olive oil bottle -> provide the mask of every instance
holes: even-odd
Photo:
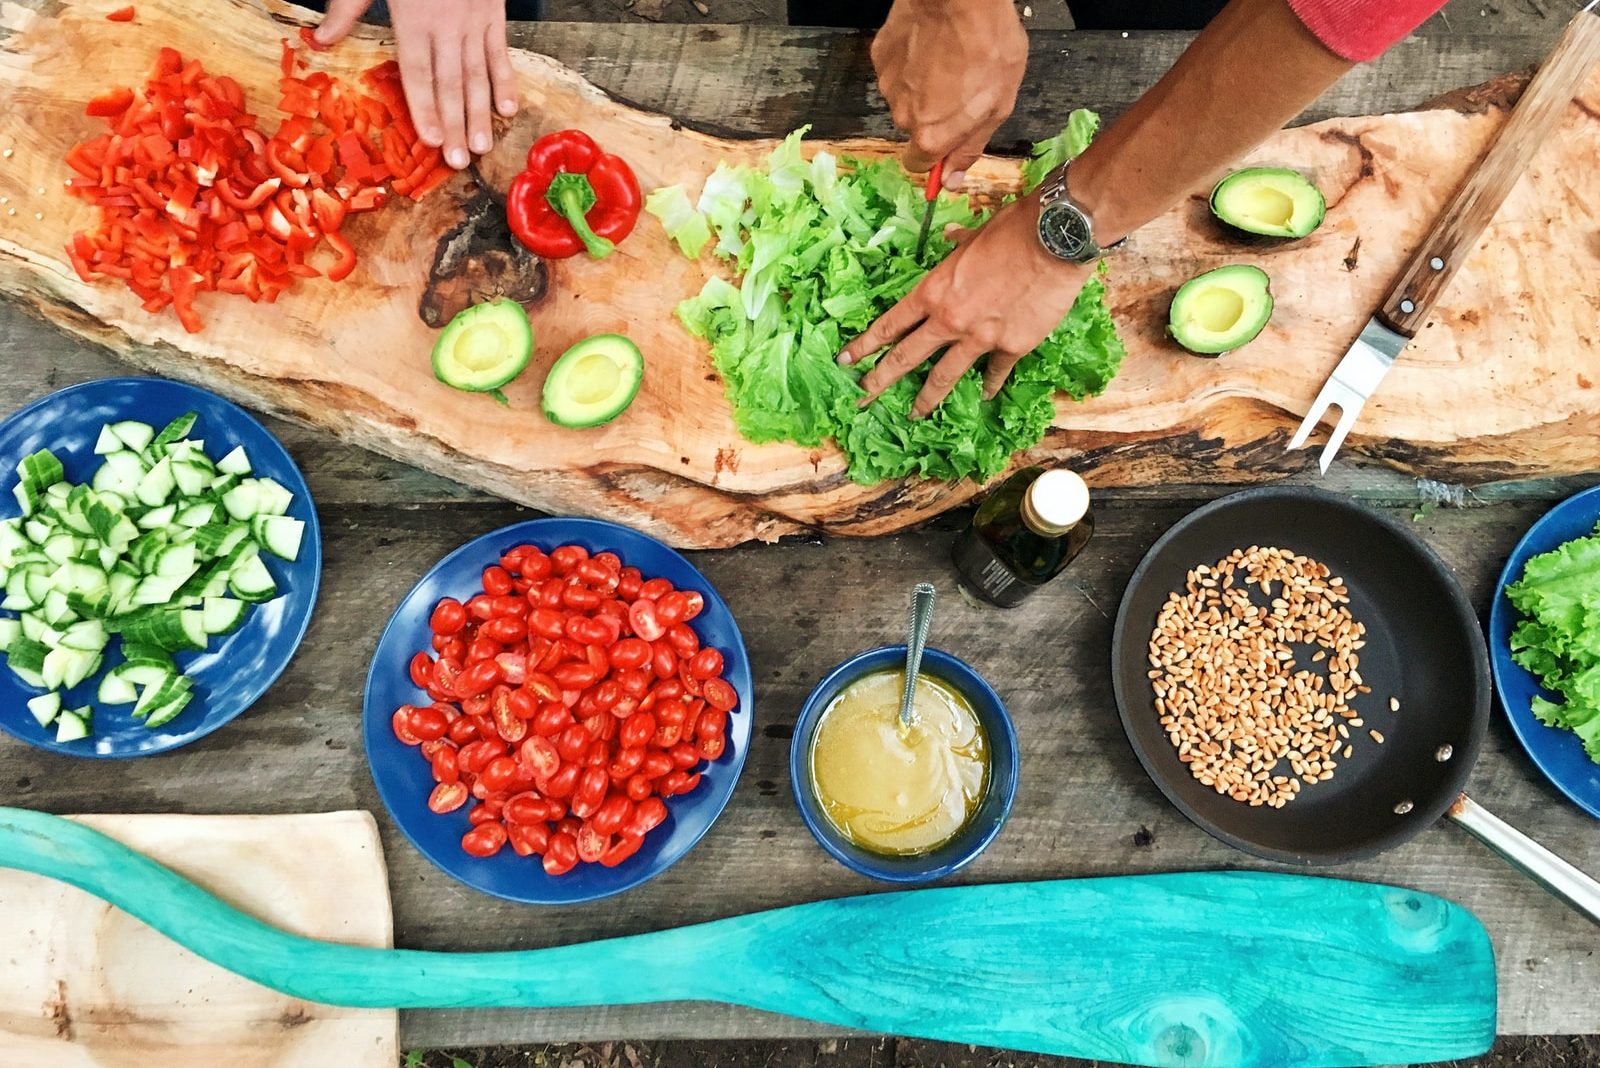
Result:
[[[1080,476],[1070,470],[1033,467],[1017,471],[981,503],[970,527],[956,543],[951,556],[966,592],[996,607],[1012,608],[1065,569],[1081,552],[1092,537],[1093,527],[1088,488]]]

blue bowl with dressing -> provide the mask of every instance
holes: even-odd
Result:
[[[813,690],[799,712],[791,743],[790,776],[795,801],[805,824],[823,848],[846,867],[873,878],[894,883],[917,883],[945,877],[970,863],[994,840],[1007,820],[1014,803],[1018,779],[1018,750],[1014,727],[1005,706],[991,686],[970,666],[950,654],[928,647],[920,671],[956,692],[971,708],[986,737],[988,768],[984,790],[974,811],[951,838],[927,852],[904,855],[877,852],[858,845],[837,828],[820,803],[813,781],[812,754],[822,717],[848,687],[870,674],[904,670],[906,646],[879,647],[859,654],[834,668]]]

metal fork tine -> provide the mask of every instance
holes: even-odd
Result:
[[[1287,447],[1287,451],[1293,451],[1302,448],[1329,408],[1335,404],[1334,393],[1339,391],[1338,385],[1331,377],[1323,386]]]
[[[1364,400],[1348,400],[1340,404],[1341,416],[1331,434],[1320,456],[1319,465],[1321,473],[1325,475],[1334,457],[1359,416]]]

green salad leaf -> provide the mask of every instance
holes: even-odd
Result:
[[[1561,704],[1536,695],[1532,702],[1532,713],[1543,724],[1576,732],[1591,760],[1600,764],[1600,524],[1592,535],[1573,540],[1527,561],[1521,579],[1505,588],[1508,599],[1524,616],[1510,635],[1514,661],[1539,678],[1543,687],[1562,696]]]
[[[707,178],[695,209],[715,239],[714,255],[729,265],[735,278],[711,278],[698,296],[680,303],[677,316],[690,332],[709,341],[742,435],[757,443],[786,439],[810,447],[832,438],[847,456],[849,477],[864,485],[914,474],[941,479],[990,478],[1005,468],[1013,452],[1037,444],[1052,424],[1057,391],[1079,400],[1102,392],[1126,354],[1110,316],[1102,277],[1092,278],[1057,328],[1016,366],[1007,384],[993,401],[982,399],[980,372],[970,369],[932,416],[912,421],[908,411],[927,374],[927,364],[905,377],[865,409],[858,381],[878,356],[847,369],[834,362],[840,349],[913,288],[928,268],[955,247],[942,234],[947,225],[976,226],[985,219],[962,195],[939,198],[924,263],[914,256],[924,205],[921,190],[894,160],[840,160],[822,150],[807,161],[800,151],[805,128],[787,137],[760,169],[722,164]],[[687,253],[697,235],[680,188],[652,192],[647,204]],[[1085,148],[1099,120],[1090,112],[1076,112],[1064,133],[1036,146],[1037,159],[1066,159]]]

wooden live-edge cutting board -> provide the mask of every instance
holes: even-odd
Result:
[[[138,83],[158,46],[171,45],[238,79],[269,126],[276,120],[278,41],[314,16],[274,0],[208,0],[204,19],[184,0],[141,0],[134,23],[104,21],[119,0],[60,0],[46,4],[0,6],[0,139],[0,193],[18,213],[0,217],[0,291],[149,370],[206,384],[258,407],[328,428],[343,438],[532,505],[628,521],[681,545],[716,546],[810,529],[868,535],[903,528],[970,497],[979,486],[911,481],[866,488],[849,483],[834,450],[750,445],[739,437],[704,349],[671,318],[677,301],[698,291],[714,265],[682,260],[650,218],[605,262],[577,258],[543,265],[530,313],[539,343],[531,369],[508,388],[510,408],[435,383],[427,359],[435,331],[421,320],[431,271],[466,215],[492,223],[495,213],[472,176],[459,176],[421,206],[402,201],[351,225],[362,263],[344,284],[308,281],[270,307],[219,296],[202,301],[206,332],[187,336],[170,315],[148,316],[124,288],[80,283],[61,251],[71,232],[91,221],[91,210],[60,194],[67,146],[101,128],[81,113],[85,99],[106,85]],[[1034,455],[1071,461],[1097,485],[1259,480],[1308,466],[1314,454],[1282,455],[1286,437],[1441,205],[1498,129],[1518,83],[1509,82],[1414,113],[1337,119],[1278,134],[1247,162],[1288,164],[1313,172],[1329,201],[1328,221],[1306,241],[1243,246],[1210,223],[1201,194],[1141,231],[1112,265],[1112,301],[1131,353],[1106,395],[1082,405],[1062,400],[1057,427]],[[1505,204],[1431,324],[1367,406],[1342,459],[1374,458],[1434,476],[1471,480],[1600,468],[1600,71]],[[644,185],[698,184],[719,160],[757,161],[771,142],[722,140],[619,103],[541,55],[517,53],[524,109],[479,171],[489,187],[504,190],[534,136],[575,125],[630,161]],[[1193,274],[1235,260],[1259,261],[1271,274],[1278,312],[1260,340],[1219,362],[1180,354],[1162,334],[1171,292]],[[553,428],[538,412],[539,385],[552,360],[576,339],[599,330],[629,333],[648,359],[643,389],[627,415],[602,430]],[[348,80],[393,51],[375,32],[313,61]],[[971,170],[970,186],[988,200],[1016,188],[1015,162],[990,158]],[[834,152],[884,153],[884,141],[828,142]]]
[[[13,1068],[307,1068],[392,1068],[398,1061],[397,1013],[391,1009],[346,1009],[290,998],[210,965],[111,905],[65,884],[12,870],[0,870],[0,1063]],[[321,814],[260,816],[88,815],[75,818],[137,849],[267,923],[310,937],[376,947],[392,946],[390,899],[380,841],[370,813],[350,811]]]

